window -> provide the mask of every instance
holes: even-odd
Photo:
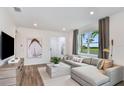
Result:
[[[93,31],[91,32],[85,32],[82,34],[81,35],[81,43],[80,52],[83,53],[91,54],[98,55],[98,50],[99,50],[98,46],[99,46],[98,42],[98,38],[99,36],[98,31]]]

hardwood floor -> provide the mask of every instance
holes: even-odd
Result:
[[[38,71],[38,67],[46,66],[44,65],[32,65],[31,66],[27,66],[23,67],[25,68],[22,80],[21,86],[43,86],[43,82],[41,77]],[[124,81],[121,81],[121,82],[115,85],[116,86],[124,86]]]
[[[117,84],[114,86],[124,86],[124,81],[122,81]]]
[[[21,86],[43,86],[42,78],[41,77],[38,71],[38,67],[45,66],[43,65],[32,65],[30,66],[26,66],[24,67],[24,71],[22,79]]]

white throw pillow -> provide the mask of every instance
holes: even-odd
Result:
[[[81,58],[75,57],[74,57],[71,59],[75,62],[80,62]]]

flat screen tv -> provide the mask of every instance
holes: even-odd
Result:
[[[14,55],[14,38],[3,32],[1,34],[1,58],[2,60],[9,57]]]

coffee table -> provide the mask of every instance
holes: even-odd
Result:
[[[54,66],[53,64],[47,64],[46,69],[46,71],[51,78],[57,77],[65,75],[70,75],[71,71],[71,66],[68,65],[64,63],[60,62],[58,66]]]

